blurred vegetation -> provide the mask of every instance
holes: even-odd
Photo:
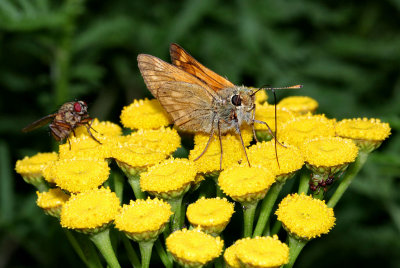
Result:
[[[83,99],[89,103],[91,116],[119,123],[120,109],[135,98],[150,97],[137,68],[136,56],[140,53],[148,53],[169,61],[168,49],[170,42],[177,42],[208,67],[229,78],[233,83],[254,86],[268,85],[281,86],[303,83],[305,87],[300,91],[279,91],[278,98],[288,95],[309,95],[320,103],[319,111],[335,118],[376,117],[390,123],[393,134],[378,151],[371,155],[364,169],[336,208],[337,224],[331,233],[309,244],[300,256],[296,267],[400,267],[400,154],[400,138],[398,134],[400,126],[400,67],[399,0],[365,1],[224,1],[208,0],[166,1],[0,0],[0,237],[0,267],[75,267],[83,265],[72,250],[56,220],[44,215],[35,203],[36,196],[32,187],[26,184],[13,170],[16,160],[40,151],[51,151],[52,144],[48,129],[22,135],[21,129],[30,122],[57,110],[60,104],[75,99]]]

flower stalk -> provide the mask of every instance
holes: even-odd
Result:
[[[254,217],[258,202],[258,201],[254,202],[242,203],[244,220],[244,237],[250,237],[252,233],[253,227]]]
[[[308,240],[301,240],[297,239],[291,235],[289,234],[288,238],[289,246],[289,263],[283,266],[285,268],[292,268],[298,256],[306,244],[307,244]]]
[[[107,263],[110,268],[119,268],[121,267],[116,256],[112,247],[109,232],[109,228],[106,228],[105,230],[89,235],[90,240],[94,243],[99,250],[103,256]]]
[[[349,167],[340,184],[333,195],[332,196],[328,203],[327,202],[328,207],[334,208],[349,186],[358,173],[365,163],[368,157],[369,153],[365,151],[361,150],[360,150],[356,159]]]

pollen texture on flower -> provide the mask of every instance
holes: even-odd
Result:
[[[389,124],[381,122],[379,119],[371,118],[373,119],[363,118],[358,118],[354,119],[346,119],[339,121],[336,125],[336,132],[337,136],[353,139],[368,140],[381,141],[386,139],[390,134],[391,130]]]
[[[262,121],[268,124],[272,131],[275,131],[275,107],[274,105],[264,104],[265,105],[258,106],[256,109],[255,115],[255,119],[258,120]],[[290,111],[288,109],[284,108],[277,107],[276,119],[277,121],[278,130],[280,130],[281,125],[286,122],[291,120],[294,119],[294,114]],[[259,124],[257,123],[254,125],[256,130],[264,130],[268,131],[268,127],[264,124]]]
[[[289,250],[288,246],[280,241],[276,235],[272,237],[259,237],[242,239],[235,248],[235,252],[237,257],[242,264],[246,267],[279,267],[289,262]]]
[[[54,175],[54,180],[57,185],[61,188],[68,191],[73,193],[82,192],[93,189],[98,187],[105,182],[108,178],[110,171],[108,164],[105,160],[93,159],[64,159],[55,162],[53,168],[52,174]]]
[[[149,100],[145,99],[143,100],[134,100],[134,102],[128,106],[124,107],[121,113],[121,121],[124,127],[134,129],[157,129],[161,127],[167,126],[173,122],[160,104],[156,99]]]
[[[49,209],[62,206],[69,198],[70,197],[59,188],[52,188],[54,189],[49,189],[49,191],[40,193],[36,192],[38,197],[36,202],[39,207],[43,209]]]
[[[250,167],[246,166],[235,166],[222,171],[218,179],[218,184],[223,192],[229,196],[236,201],[242,202],[243,201],[247,201],[249,202],[258,200],[263,198],[265,194],[270,187],[275,181],[275,174],[274,174],[266,168],[261,166],[254,166]]]
[[[358,149],[354,142],[349,139],[345,139],[338,137],[320,137],[310,140],[306,141],[301,147],[306,162],[311,165],[316,166],[325,166],[325,167],[341,165],[345,163],[349,163],[353,162],[356,158],[358,153]]]
[[[123,205],[120,213],[115,217],[115,224],[116,228],[126,233],[136,240],[140,241],[141,240],[152,239],[156,237],[165,225],[168,223],[169,219],[172,214],[171,207],[167,202],[157,199],[158,198],[152,199],[149,198],[145,200],[144,199],[132,200],[129,205]]]
[[[297,146],[301,146],[303,142],[317,137],[324,136],[335,136],[335,121],[327,118],[322,115],[309,115],[305,116],[301,116],[294,119],[283,124],[279,132],[278,136],[278,140],[282,140],[289,144]]]
[[[193,162],[186,159],[169,159],[148,169],[148,171],[141,174],[140,177],[140,186],[143,191],[147,191],[155,194],[160,193],[167,193],[173,191],[179,191],[194,182],[197,172],[196,168]]]
[[[27,175],[31,175],[42,176],[42,172],[45,167],[50,163],[57,160],[58,158],[58,154],[54,152],[50,152],[52,153],[39,153],[33,156],[29,157],[27,156],[22,159],[23,160],[17,160],[15,169],[17,173],[21,174],[23,176]]]
[[[107,188],[100,188],[77,194],[73,194],[70,198],[64,205],[61,212],[61,223],[62,227],[72,229],[91,229],[100,228],[112,222],[120,209],[120,201],[114,192],[112,192]]]
[[[198,229],[188,230],[184,229],[173,232],[166,240],[167,250],[173,255],[174,259],[178,261],[182,265],[186,265],[190,267],[201,266],[206,264],[216,258],[219,257],[222,252],[224,243],[219,237],[214,237],[203,232]]]
[[[299,195],[296,193],[287,196],[280,203],[276,212],[275,213],[286,229],[295,236],[301,239],[306,239],[306,240],[318,237],[322,234],[328,233],[335,223],[335,219],[333,209],[327,206],[324,201],[317,199],[311,197],[303,194]]]
[[[279,102],[277,106],[280,107],[285,108],[289,110],[298,115],[303,115],[309,113],[314,113],[315,111],[318,107],[318,102],[311,98],[306,96],[291,96],[283,99]]]

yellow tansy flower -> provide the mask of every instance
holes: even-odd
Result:
[[[332,227],[334,226],[335,220],[333,209],[328,207],[323,200],[315,199],[309,196],[303,194],[299,195],[295,193],[284,198],[279,205],[277,210],[275,213],[283,225],[286,230],[299,239],[308,240],[329,232]]]
[[[272,237],[259,237],[242,239],[237,245],[234,249],[236,256],[241,264],[245,267],[258,267],[262,268],[279,267],[289,262],[289,250],[288,246],[280,241],[276,235]]]
[[[143,100],[134,100],[134,102],[128,106],[124,107],[121,113],[121,121],[124,127],[134,129],[155,129],[172,124],[172,121],[160,104],[156,99],[149,100],[145,99]]]
[[[190,161],[186,159],[170,159],[149,168],[147,172],[142,173],[140,176],[140,186],[142,191],[146,191],[158,197],[165,199],[171,199],[180,196],[188,190],[195,179],[197,172],[195,165]]]
[[[107,227],[114,219],[119,212],[120,208],[120,201],[114,192],[112,192],[107,188],[101,188],[99,189],[95,189],[77,194],[73,194],[70,198],[64,205],[61,212],[61,223],[62,227],[67,228],[86,233],[95,233],[100,231]]]
[[[177,262],[181,265],[187,267],[202,267],[216,258],[219,257],[222,252],[224,243],[219,237],[214,237],[203,232],[198,229],[189,230],[183,229],[173,233],[166,239],[166,243],[167,249],[172,255]]]
[[[64,159],[58,161],[54,163],[53,170],[53,175],[54,175],[56,184],[61,188],[70,192],[74,193],[87,191],[98,187],[105,182],[108,178],[110,171],[108,164],[105,160],[93,159]]]
[[[133,175],[135,175],[146,170],[148,167],[158,163],[166,159],[168,155],[165,151],[158,149],[150,148],[142,144],[130,143],[131,142],[126,142],[115,146],[112,150],[112,156],[116,161],[120,168],[126,173]]]
[[[229,196],[234,200],[240,202],[252,202],[257,201],[263,198],[270,187],[275,181],[275,175],[268,169],[264,167],[260,166],[254,166],[250,167],[246,166],[235,166],[222,171],[218,179],[218,184],[223,192]]]
[[[226,249],[223,256],[224,256],[224,258],[225,264],[227,268],[240,268],[242,267],[240,262],[236,255],[236,249],[239,243],[246,239],[239,239],[241,240],[237,240],[234,244],[227,248]]]
[[[359,146],[361,150],[365,151],[370,152],[374,150],[379,147],[383,140],[384,140],[391,134],[391,130],[389,124],[381,122],[379,119],[355,118],[357,119],[345,119],[341,121],[336,124],[336,135],[342,137],[348,138],[353,140]]]
[[[188,220],[193,226],[198,227],[205,232],[213,235],[217,235],[223,231],[229,222],[234,211],[234,204],[229,202],[224,198],[203,198],[197,200],[196,202],[189,205],[186,213]]]
[[[306,162],[308,167],[315,172],[323,174],[324,173],[334,174],[346,168],[349,163],[353,162],[356,158],[358,153],[358,149],[354,142],[351,140],[338,137],[321,137],[306,141],[301,147]]]
[[[251,88],[255,91],[257,91],[257,93],[255,95],[255,102],[259,104],[263,104],[267,101],[268,97],[268,96],[265,90],[260,90],[257,88]]]
[[[237,135],[228,134],[221,137],[223,151],[222,160],[222,170],[233,165],[247,161],[245,155],[240,139]],[[220,170],[220,164],[221,150],[218,136],[214,136],[208,147],[206,152],[198,159],[194,162],[197,168],[199,173],[209,174]],[[200,156],[206,146],[208,139],[208,135],[200,134],[195,134],[195,145],[194,149],[190,151],[189,159],[193,160]],[[250,143],[251,138],[249,139],[248,137],[252,137],[251,134],[246,134],[246,138],[245,145]]]
[[[156,239],[159,234],[164,231],[165,227],[168,222],[170,217],[172,214],[171,207],[168,203],[158,199],[157,198],[153,199],[148,198],[147,200],[139,199],[135,201],[131,200],[130,205],[123,205],[120,214],[117,215],[115,219],[115,227],[124,232],[128,237],[136,241],[147,241]]]
[[[17,160],[15,168],[16,172],[20,174],[23,177],[24,181],[30,184],[37,185],[43,182],[43,170],[50,164],[58,159],[58,153],[52,152],[50,153],[39,153],[35,155],[30,157],[26,156],[21,160]]]
[[[122,128],[118,125],[108,121],[100,121],[96,118],[92,122],[90,131],[96,138],[100,138],[103,136],[118,136],[122,135]],[[88,136],[90,135],[87,130],[86,126],[79,126],[74,130],[76,137],[82,136]],[[71,133],[70,136],[73,137],[74,133]]]
[[[278,135],[278,140],[282,140],[292,145],[300,146],[307,140],[322,136],[335,136],[335,121],[328,119],[322,115],[308,115],[306,116],[301,116],[294,119],[283,124]]]
[[[91,137],[89,136],[81,136],[79,137],[73,137],[69,138],[68,142],[59,145],[59,151],[60,159],[79,158],[95,158],[104,159],[110,157],[110,152],[108,146],[105,145],[111,142],[105,137],[98,137],[99,141],[103,144],[100,144]]]
[[[49,189],[49,191],[40,193],[38,191],[36,192],[38,197],[36,202],[39,207],[43,209],[45,213],[54,217],[59,217],[61,212],[61,209],[64,203],[69,199],[69,195],[65,193],[59,188],[52,188],[54,189]]]
[[[148,148],[154,149],[158,151],[163,151],[167,154],[171,154],[178,148],[181,146],[181,140],[177,130],[163,127],[158,129],[152,130],[154,129],[141,129],[129,135],[124,136],[124,140],[129,143],[134,144],[140,144],[144,145]]]
[[[275,109],[274,105],[264,104],[256,108],[255,119],[261,121],[266,122],[273,132],[275,132]],[[294,114],[286,108],[277,107],[276,119],[279,133],[282,124],[293,119],[294,119]],[[260,140],[268,140],[272,138],[267,126],[263,124],[256,124],[254,125],[256,130],[257,136]]]
[[[282,182],[293,176],[297,170],[301,169],[304,163],[304,159],[300,151],[296,147],[289,145],[285,145],[286,147],[277,144],[278,162],[276,158],[275,147],[274,140],[267,142],[261,142],[254,145],[249,148],[248,153],[249,158],[252,165],[259,165],[267,167],[271,170],[277,175],[276,180]],[[279,160],[279,166],[277,165]]]
[[[318,102],[311,98],[307,96],[290,96],[292,97],[287,97],[283,99],[279,102],[277,106],[279,107],[286,108],[294,113],[298,115],[304,115],[308,113],[314,113],[318,107]]]

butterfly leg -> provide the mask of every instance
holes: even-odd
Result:
[[[251,125],[254,138],[257,143],[259,142],[258,137],[257,139],[256,132],[254,127],[255,115],[255,110],[256,106],[255,103],[252,109],[252,120]]]
[[[218,120],[218,133],[219,137],[220,151],[221,152],[220,157],[220,171],[222,171],[222,166],[223,154],[223,150],[221,136],[220,124],[220,120]]]
[[[249,161],[248,157],[244,143],[241,133],[240,128],[236,117],[235,120],[234,120],[237,133],[238,133],[241,141],[242,147],[244,151],[247,161],[249,165],[250,168],[251,166],[251,165]]]
[[[214,120],[216,115],[214,112],[212,119],[211,129],[209,138],[205,147],[201,154],[192,161],[196,161],[201,157],[202,157],[207,150],[210,144],[212,139],[213,139],[214,131]]]
[[[270,133],[273,137],[276,141],[277,140],[275,135],[272,131],[268,124],[265,122],[257,120],[256,121],[254,118],[253,123],[257,123],[266,125]],[[277,142],[278,144],[285,148],[286,148],[286,146],[282,144],[278,141]]]

